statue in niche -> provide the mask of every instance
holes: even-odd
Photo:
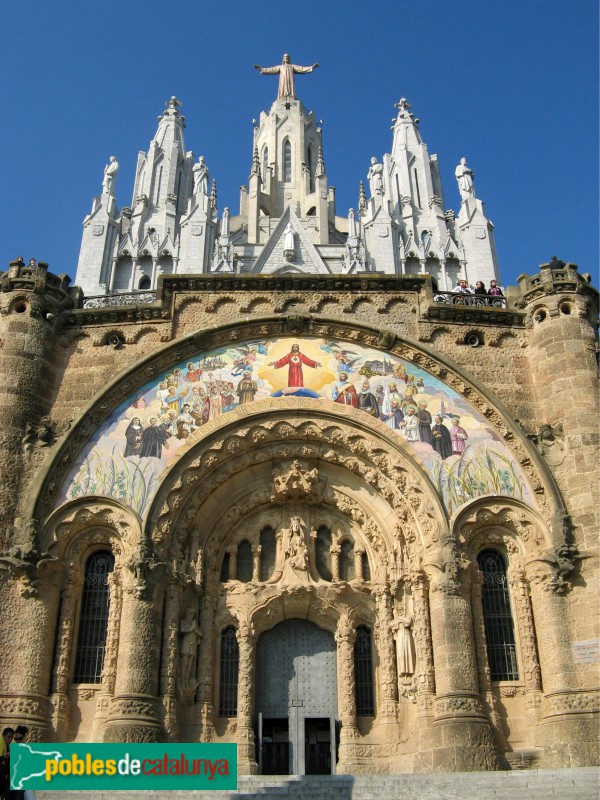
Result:
[[[456,168],[455,173],[460,193],[462,199],[465,199],[469,197],[475,197],[474,184],[474,172],[467,165],[466,158],[462,157],[459,164]]]
[[[104,169],[104,175],[102,185],[103,189],[103,193],[114,196],[116,179],[120,166],[115,156],[109,156],[109,162]]]
[[[190,701],[197,687],[198,683],[193,676],[193,666],[196,659],[197,651],[199,642],[203,635],[196,621],[196,612],[194,608],[190,606],[180,623],[179,630],[182,635],[180,647],[179,693],[179,699],[188,702]]]
[[[396,645],[397,671],[399,683],[402,678],[407,678],[413,675],[415,670],[415,647],[411,629],[413,621],[413,617],[405,612],[400,615],[394,615],[393,628]]]
[[[285,259],[289,262],[293,261],[295,253],[295,247],[294,234],[292,226],[289,221],[284,232],[284,255]]]
[[[283,531],[283,545],[284,565],[282,577],[284,582],[312,582],[309,575],[309,555],[305,531],[306,527],[301,517],[296,515],[291,517],[289,527]]]
[[[383,165],[377,161],[377,159],[374,155],[371,159],[371,165],[369,169],[367,177],[369,181],[371,194],[372,197],[376,195],[382,195],[384,190],[383,183]]]
[[[193,191],[194,195],[202,194],[207,195],[208,193],[209,173],[203,156],[200,156],[198,161],[193,168],[193,181],[194,179]]]

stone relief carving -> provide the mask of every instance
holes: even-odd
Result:
[[[273,470],[273,483],[271,497],[271,502],[295,502],[302,501],[311,504],[320,502],[322,495],[322,489],[319,483],[318,471],[316,467],[309,469],[298,460],[294,459],[289,467]]]
[[[199,682],[195,680],[193,669],[196,663],[199,643],[203,635],[196,621],[196,609],[191,607],[186,610],[184,618],[180,621],[179,628],[181,635],[178,689],[178,698],[185,703],[191,703]]]

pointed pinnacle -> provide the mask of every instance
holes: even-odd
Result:
[[[367,207],[367,203],[366,195],[363,182],[361,179],[359,186],[359,195],[358,208],[359,212]]]
[[[261,177],[259,156],[258,149],[259,148],[255,147],[252,162],[251,172],[251,176],[254,175],[258,175],[259,179]]]
[[[325,165],[324,163],[322,147],[320,145],[319,147],[317,159],[315,171],[315,176],[318,177],[325,175]]]

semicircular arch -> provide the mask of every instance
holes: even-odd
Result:
[[[313,343],[322,350],[338,372],[331,372],[332,379],[341,372],[345,362],[349,372],[352,367],[352,352],[361,351],[378,354],[383,365],[400,360],[416,371],[430,375],[438,387],[444,385],[460,401],[459,408],[473,409],[480,430],[489,430],[495,447],[506,460],[503,479],[509,484],[516,473],[526,476],[532,505],[538,504],[543,517],[549,522],[557,511],[562,512],[563,506],[552,475],[547,466],[498,398],[492,392],[483,389],[449,358],[433,351],[424,344],[381,331],[363,323],[345,323],[315,316],[310,329],[301,336],[288,333],[286,337]],[[282,317],[269,317],[251,321],[241,321],[168,344],[113,381],[102,393],[92,400],[72,429],[60,443],[54,458],[37,480],[29,510],[32,518],[44,519],[68,495],[69,475],[80,463],[89,441],[99,436],[102,428],[132,395],[133,390],[154,383],[174,364],[229,347],[256,359],[256,350],[271,336],[279,342],[282,338]],[[138,482],[137,496],[144,497],[148,507],[148,482],[143,470],[131,468],[129,480]],[[471,499],[463,494],[465,486],[459,486],[455,502]],[[448,472],[439,475],[440,486],[448,485]],[[484,459],[479,459],[478,466],[485,471]],[[249,408],[243,408],[244,413],[253,413]],[[159,482],[154,475],[154,489]],[[517,484],[523,478],[517,477],[513,485]],[[492,482],[495,476],[486,477]]]

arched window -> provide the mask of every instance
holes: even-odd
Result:
[[[362,562],[362,567],[363,579],[366,581],[370,581],[371,579],[370,563],[366,552],[363,552],[361,556]]]
[[[482,602],[488,661],[492,681],[506,681],[519,680],[513,619],[511,610],[505,562],[500,554],[493,550],[485,550],[480,553],[477,560],[480,569],[483,574]]]
[[[320,526],[317,533],[316,548],[316,561],[317,569],[320,575],[325,581],[332,581],[331,562],[331,554],[330,550],[332,543],[332,538],[330,530],[325,526]]]
[[[263,184],[267,180],[269,165],[269,154],[268,147],[265,146],[262,151],[262,176]]]
[[[353,580],[355,576],[355,566],[354,547],[352,542],[346,540],[341,543],[339,562],[339,568],[340,580],[345,581]]]
[[[149,290],[151,286],[151,280],[149,276],[145,275],[140,278],[138,286],[139,291],[140,290]]]
[[[313,152],[312,147],[309,145],[307,149],[307,167],[309,175],[309,192],[314,192],[315,187],[314,184],[314,173]]]
[[[283,179],[284,183],[290,183],[292,179],[292,150],[290,140],[286,139],[283,146]]]
[[[374,698],[373,663],[371,630],[365,626],[357,626],[354,650],[355,692],[356,712],[358,716],[371,716],[375,715]]]
[[[237,558],[237,579],[243,582],[249,582],[252,580],[253,568],[252,555],[250,543],[246,540],[244,540],[238,545]]]
[[[223,557],[221,565],[220,576],[220,582],[227,582],[230,577],[230,555],[227,551]]]
[[[260,539],[261,550],[260,559],[260,580],[265,581],[269,579],[273,573],[275,567],[276,553],[276,547],[275,534],[273,528],[269,526],[261,530]]]
[[[109,606],[109,594],[108,575],[114,570],[114,556],[109,552],[100,551],[93,554],[88,560],[86,566],[81,603],[74,675],[73,679],[75,683],[101,683],[107,633]]]
[[[239,649],[235,629],[232,625],[222,630],[221,637],[220,668],[219,703],[219,716],[224,717],[237,716],[238,679],[239,667]]]

